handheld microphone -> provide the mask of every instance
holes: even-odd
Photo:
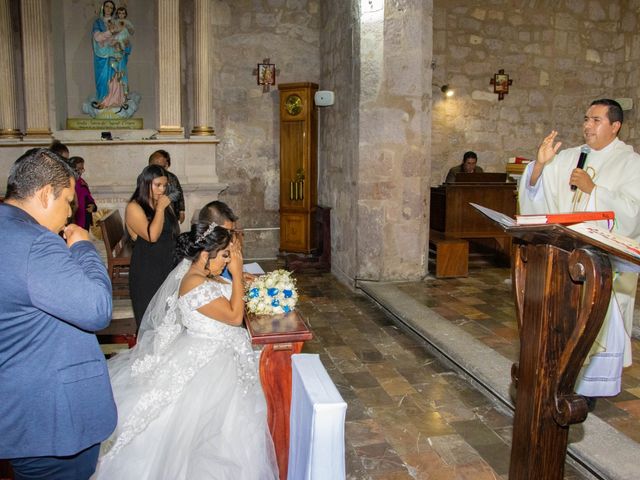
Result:
[[[584,166],[586,162],[587,156],[590,153],[591,149],[586,145],[585,145],[581,147],[580,155],[577,164],[576,168],[583,169]],[[577,190],[577,186],[575,185],[571,185],[571,191],[575,191]]]

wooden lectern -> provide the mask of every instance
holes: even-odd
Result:
[[[520,352],[519,363],[513,365],[511,375],[516,388],[516,405],[509,475],[510,480],[562,480],[570,425],[583,422],[588,414],[585,398],[573,392],[576,379],[603,322],[611,296],[612,280],[611,255],[631,266],[640,264],[640,257],[606,244],[560,225],[502,227],[514,238],[515,245],[512,272],[520,340]]]
[[[299,311],[295,310],[287,314],[279,315],[257,315],[245,312],[245,322],[253,344],[264,345],[259,364],[260,378],[267,402],[268,416],[268,424],[274,443],[279,471],[280,479],[287,480],[289,445],[289,422],[292,391],[292,376],[291,355],[301,352],[304,342],[313,338]]]

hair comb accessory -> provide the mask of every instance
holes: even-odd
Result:
[[[196,243],[199,243],[205,240],[205,238],[211,234],[218,225],[214,222],[212,222],[206,230],[200,235],[196,237]]]

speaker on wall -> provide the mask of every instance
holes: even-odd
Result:
[[[334,93],[335,92],[331,91],[320,90],[315,93],[314,99],[316,106],[330,106],[334,104],[335,98]]]

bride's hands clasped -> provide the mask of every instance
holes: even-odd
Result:
[[[242,279],[243,261],[243,257],[241,247],[241,245],[233,241],[229,246],[230,259],[227,267],[232,278]]]

